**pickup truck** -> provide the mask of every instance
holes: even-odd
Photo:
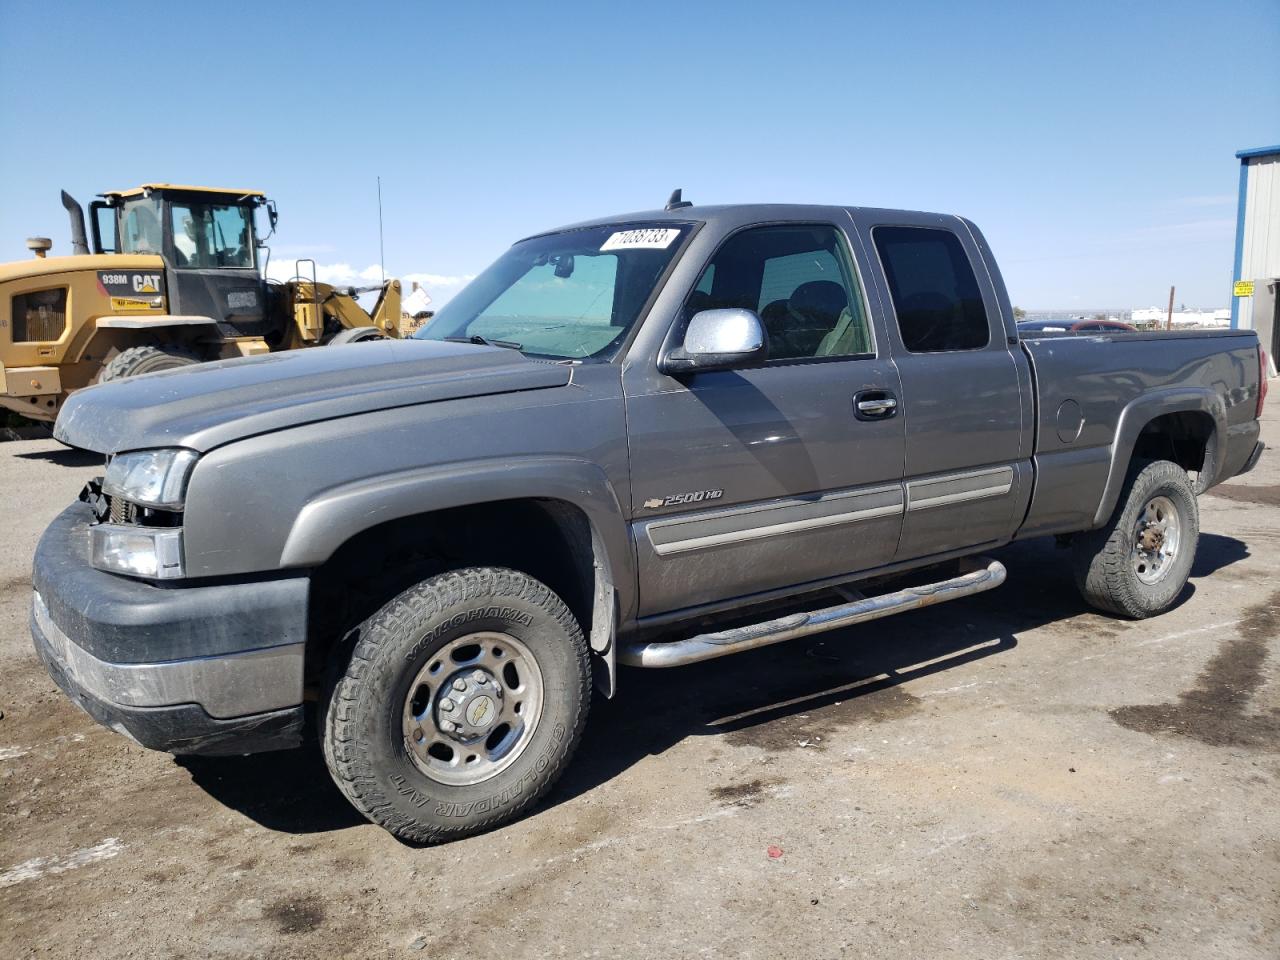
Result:
[[[693,206],[674,201],[666,209],[575,224],[516,242],[410,339],[236,359],[87,388],[69,398],[54,428],[61,442],[105,455],[105,473],[47,529],[34,556],[32,634],[52,678],[93,717],[146,746],[175,753],[240,753],[294,747],[314,723],[333,779],[361,813],[405,840],[435,843],[485,830],[527,811],[565,769],[584,728],[594,686],[607,698],[625,677],[615,667],[671,668],[996,588],[1006,568],[982,554],[1013,540],[1054,535],[1070,546],[1072,572],[1086,603],[1126,618],[1162,613],[1183,591],[1198,543],[1197,495],[1258,462],[1263,358],[1253,331],[1020,337],[996,261],[978,228],[962,217],[882,209],[784,205]]]

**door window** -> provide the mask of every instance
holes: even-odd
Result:
[[[877,227],[873,232],[873,240],[884,269],[903,342],[909,352],[920,353],[980,349],[989,343],[990,334],[987,316],[976,277],[959,239],[948,230],[910,227]]]
[[[704,271],[686,305],[687,318],[702,310],[721,308],[744,308],[758,313],[768,335],[770,361],[871,355],[874,351],[862,296],[838,231],[829,225],[784,225],[745,230],[727,240]]]

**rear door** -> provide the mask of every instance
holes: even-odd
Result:
[[[734,306],[759,312],[770,338],[770,360],[759,368],[689,374],[678,379],[660,373],[651,359],[624,368],[633,498],[633,534],[638,554],[640,615],[667,613],[879,566],[893,558],[902,525],[904,430],[896,405],[901,385],[882,338],[874,334],[861,276],[869,268],[864,254],[835,223],[793,223],[748,227],[725,238],[703,269],[674,323],[682,325],[699,310]]]
[[[1010,537],[1025,510],[1031,487],[1032,399],[1029,369],[1012,329],[1007,327],[998,276],[984,254],[985,245],[963,219],[921,214],[876,215],[876,211],[855,212],[878,261],[877,282],[883,284],[889,330],[901,383],[906,427],[905,456],[906,506],[902,535],[895,558],[905,560],[1004,540]]]

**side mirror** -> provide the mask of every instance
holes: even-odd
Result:
[[[738,308],[703,310],[693,316],[689,323],[681,345],[671,350],[661,359],[659,367],[662,372],[673,375],[684,373],[736,369],[762,364],[768,357],[767,337],[760,319],[754,311]]]

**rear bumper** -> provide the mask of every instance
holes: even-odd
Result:
[[[1257,464],[1265,449],[1265,443],[1261,441],[1257,441],[1252,451],[1244,463],[1236,473],[1236,476],[1242,475],[1251,471]]]
[[[162,587],[90,568],[87,555],[89,512],[80,504],[65,511],[47,530],[36,552],[31,629],[36,652],[59,687],[94,719],[149,748],[177,753],[236,754],[296,746],[300,742],[303,722],[302,698],[308,581],[304,578],[199,586]]]

